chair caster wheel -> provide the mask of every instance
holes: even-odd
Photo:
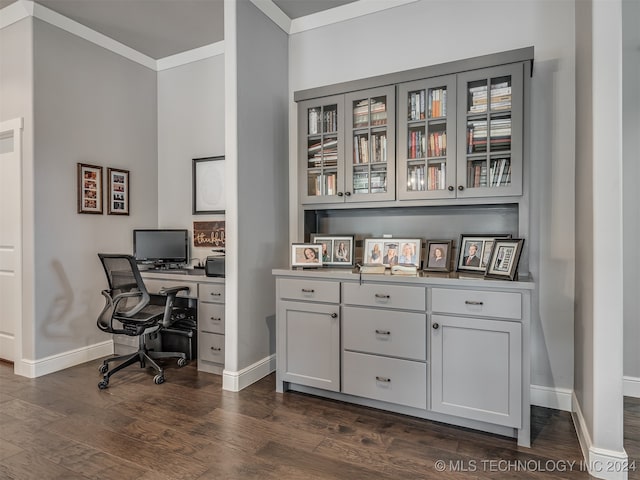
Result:
[[[178,368],[179,367],[183,367],[187,365],[187,360],[183,358],[179,358],[177,361]]]
[[[102,364],[99,368],[99,373],[104,374],[108,371],[108,364]]]
[[[101,391],[102,390],[108,388],[108,380],[103,380],[98,383],[98,386]]]
[[[156,375],[154,378],[154,383],[156,384],[160,384],[164,383],[165,380],[163,375]]]

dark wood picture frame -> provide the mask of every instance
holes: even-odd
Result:
[[[427,240],[423,271],[440,272],[450,272],[451,268],[452,240]],[[439,250],[442,254],[442,256],[437,256],[435,252]]]
[[[211,157],[197,158],[192,160],[192,212],[194,215],[205,214],[224,214],[226,206],[225,199],[225,156],[215,156]]]
[[[83,214],[103,214],[103,167],[99,166],[80,163],[77,164],[77,212]]]
[[[518,266],[524,243],[524,239],[496,239],[493,248],[489,262],[486,270],[485,277],[490,278],[510,280],[513,281],[517,277]]]
[[[130,173],[128,170],[112,168],[108,168],[107,171],[108,193],[108,199],[107,206],[109,215],[130,215],[129,205],[130,206],[129,196],[130,188]]]

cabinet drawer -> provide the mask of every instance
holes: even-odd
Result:
[[[343,296],[345,304],[368,306],[373,306],[383,308],[392,308],[412,310],[425,310],[426,306],[426,292],[424,287],[410,286],[387,285],[383,284],[378,285],[370,284],[363,285],[352,283],[345,283],[343,286]]]
[[[350,352],[343,352],[343,392],[349,394],[422,409],[426,409],[426,383],[427,377],[426,364],[411,361]]]
[[[203,360],[217,363],[224,364],[225,360],[224,346],[225,342],[225,336],[220,334],[200,332],[198,340],[199,340],[198,350],[199,352],[199,358]]]
[[[198,326],[201,331],[215,333],[225,333],[225,305],[223,304],[201,302],[199,305]]]
[[[225,299],[225,287],[223,283],[217,284],[206,284],[202,283],[199,285],[199,289],[198,300],[205,302],[211,302],[224,303]]]
[[[296,300],[307,300],[331,303],[339,303],[339,289],[340,283],[333,281],[303,280],[297,279],[279,279],[279,290],[280,298]]]
[[[144,279],[144,283],[147,290],[150,294],[159,294],[162,288],[169,288],[179,286],[188,286],[190,290],[186,291],[182,291],[178,292],[177,297],[187,297],[196,298],[197,294],[197,283],[183,282],[171,280]]]
[[[522,319],[522,307],[521,294],[517,292],[501,292],[470,290],[461,290],[434,288],[432,289],[431,304],[431,310],[435,312],[514,319]]]
[[[354,307],[343,307],[343,348],[347,350],[386,355],[416,360],[426,361],[426,313],[394,312],[374,309]]]

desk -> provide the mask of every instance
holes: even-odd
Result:
[[[186,269],[182,270],[150,270],[140,271],[149,294],[158,294],[161,288],[175,286],[188,286],[190,291],[177,293],[179,298],[188,299],[189,305],[197,308],[197,316],[198,332],[197,336],[198,348],[198,357],[197,362],[198,370],[218,374],[222,374],[225,358],[224,342],[225,322],[225,279],[218,277],[207,277],[203,269]]]

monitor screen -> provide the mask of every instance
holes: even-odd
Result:
[[[184,264],[188,263],[189,245],[188,231],[176,229],[137,229],[133,231],[133,255],[138,263],[147,263],[156,265],[171,264]]]

